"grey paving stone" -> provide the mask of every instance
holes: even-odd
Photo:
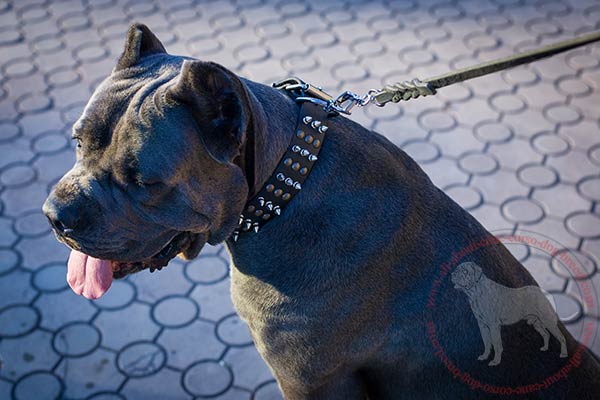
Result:
[[[117,370],[115,362],[115,356],[113,353],[103,349],[98,349],[86,356],[78,358],[63,358],[61,362],[57,367],[55,372],[63,381],[65,385],[65,389],[64,396],[70,398],[77,398],[86,397],[99,392],[116,390],[126,378]]]
[[[51,370],[59,359],[59,355],[52,349],[52,334],[38,330],[36,330],[24,336],[3,339],[0,343],[0,352],[2,355],[4,363],[4,367],[1,372],[1,376],[15,381],[24,375],[39,370]]]
[[[215,325],[212,323],[196,320],[191,324],[182,328],[165,328],[156,341],[167,351],[167,364],[176,368],[185,369],[198,360],[209,359],[218,359],[226,348],[224,344],[217,340],[214,334]]]
[[[194,397],[186,392],[181,385],[181,373],[168,369],[164,368],[156,374],[146,377],[129,379],[125,384],[121,392],[128,400],[141,400],[150,398],[158,398],[168,400],[191,399]]]
[[[228,279],[209,286],[197,285],[189,295],[195,301],[199,304],[201,310],[200,314],[202,318],[208,319],[213,321],[217,321],[234,311],[229,289],[230,287],[230,281]]]
[[[80,297],[75,295],[69,288],[57,293],[42,293],[36,300],[33,305],[38,309],[41,315],[41,319],[40,326],[52,330],[56,330],[70,322],[81,321],[88,322],[96,312],[96,308],[88,301],[82,301]],[[56,311],[59,310],[69,309],[68,313]]]
[[[224,361],[231,367],[234,377],[233,383],[237,386],[252,390],[259,386],[260,384],[273,379],[272,374],[254,347],[231,348],[224,357]]]
[[[14,391],[13,391],[15,400],[55,399],[60,397],[64,389],[63,384],[57,376],[49,372],[37,371],[26,376],[15,384]]]
[[[102,335],[102,345],[114,350],[120,349],[133,340],[137,339],[152,340],[161,328],[152,320],[150,313],[150,307],[144,304],[134,303],[128,307],[118,310],[102,310],[94,320],[94,324],[100,331]]]
[[[31,273],[19,269],[15,269],[10,272],[0,276],[0,293],[3,293],[0,297],[0,308],[3,308],[9,305],[20,304],[27,304],[36,296],[37,292],[30,284],[31,278]]]

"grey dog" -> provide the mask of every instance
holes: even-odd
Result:
[[[511,368],[481,368],[473,356],[480,339],[466,300],[445,279],[440,288],[436,309],[425,307],[435,274],[451,253],[491,234],[433,184],[414,161],[384,137],[338,115],[327,122],[330,128],[317,161],[302,189],[279,217],[268,222],[259,233],[241,236],[236,243],[230,238],[248,198],[258,191],[277,166],[294,133],[299,105],[276,89],[242,79],[220,65],[168,54],[146,25],[136,24],[129,29],[123,54],[109,77],[97,88],[72,132],[78,143],[76,164],[56,185],[43,207],[59,239],[72,248],[67,279],[74,291],[94,299],[106,292],[112,280],[147,268],[160,268],[177,254],[189,259],[197,255],[205,243],[216,244],[225,241],[232,260],[232,296],[236,309],[249,326],[257,348],[273,372],[286,399],[481,399],[489,393],[462,383],[436,355],[427,334],[427,321],[433,321],[447,358],[480,382],[513,387],[542,381],[565,366],[566,360],[533,350],[533,339],[518,325],[507,339],[516,346],[515,355],[504,355]],[[579,364],[564,377],[531,393],[531,398],[598,398],[600,363],[583,347]],[[501,243],[480,248],[470,256],[486,268],[485,275],[510,287],[536,284],[531,276]],[[559,322],[570,355],[581,346]]]
[[[451,279],[457,289],[466,293],[472,310],[476,318],[484,344],[484,353],[477,358],[481,360],[487,360],[493,347],[494,357],[488,365],[493,366],[500,364],[503,347],[501,337],[501,326],[514,324],[522,320],[527,321],[542,337],[544,342],[540,350],[548,351],[550,334],[556,338],[560,344],[560,357],[567,357],[566,341],[558,326],[558,317],[548,299],[538,286],[528,286],[517,288],[510,288],[496,283],[483,274],[481,267],[472,262],[466,262],[459,265],[451,275]]]

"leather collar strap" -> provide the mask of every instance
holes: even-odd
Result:
[[[328,129],[326,123],[329,117],[323,106],[306,101],[301,103],[300,110],[295,132],[288,148],[278,164],[274,172],[255,196],[248,200],[240,217],[238,226],[231,236],[235,243],[243,233],[258,233],[261,227],[270,220],[280,215],[295,195],[299,193],[312,168],[316,162],[325,137],[325,133]]]

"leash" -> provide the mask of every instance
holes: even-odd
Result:
[[[489,74],[526,64],[595,42],[600,40],[600,31],[549,45],[536,49],[468,67],[423,80],[415,79],[395,83],[380,89],[372,89],[362,96],[350,91],[344,92],[335,98],[324,91],[320,88],[295,77],[282,80],[273,84],[273,87],[286,91],[298,101],[308,101],[322,106],[326,112],[333,114],[343,114],[350,115],[353,108],[357,106],[362,108],[372,103],[380,107],[384,106],[390,102],[396,103],[427,96],[435,95],[440,88]]]

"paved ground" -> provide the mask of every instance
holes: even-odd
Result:
[[[180,262],[153,276],[146,272],[115,283],[107,295],[95,303],[74,295],[65,283],[66,248],[56,242],[39,210],[50,187],[73,164],[74,154],[69,138],[70,128],[96,84],[111,70],[122,47],[128,23],[142,20],[158,33],[170,52],[218,61],[242,75],[266,83],[294,74],[334,92],[348,88],[359,92],[396,80],[424,77],[600,28],[600,6],[596,0],[548,1],[359,1],[138,1],[94,0],[33,2],[0,0],[0,353],[5,364],[0,373],[0,399],[68,398],[127,399],[214,397],[221,399],[270,399],[280,397],[269,372],[255,350],[246,329],[234,313],[229,297],[228,258],[223,247],[207,248],[199,259],[187,264]],[[545,235],[568,250],[581,268],[575,271],[544,252],[522,246],[511,246],[545,289],[554,294],[559,314],[577,336],[584,321],[598,326],[600,314],[595,293],[591,302],[580,301],[580,285],[600,284],[597,267],[600,256],[600,46],[596,45],[542,62],[442,90],[438,96],[380,109],[356,110],[354,119],[384,134],[412,155],[441,187],[492,231],[527,231]],[[600,343],[589,343],[599,353]]]

